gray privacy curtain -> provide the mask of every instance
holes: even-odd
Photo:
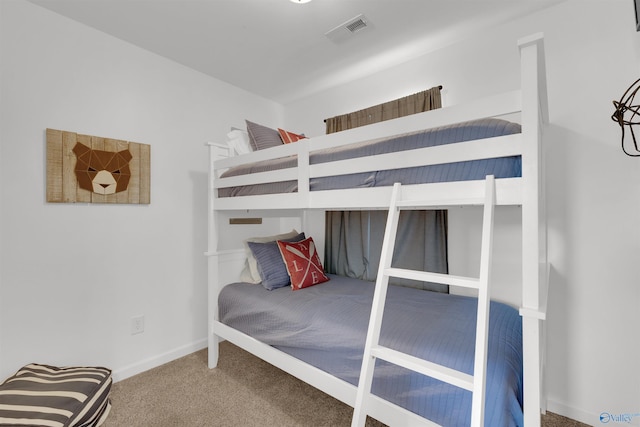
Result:
[[[371,281],[375,281],[379,264],[387,215],[387,211],[336,211],[326,213],[325,269],[330,273]],[[400,218],[392,266],[397,267],[441,273],[448,273],[447,248],[447,211],[402,211]],[[421,92],[351,113],[325,119],[327,134],[434,109],[441,107],[441,85]],[[428,283],[417,283],[403,279],[391,278],[390,283],[448,293],[448,285]]]
[[[330,273],[371,281],[375,281],[379,264],[387,216],[387,211],[379,210],[377,211],[330,211],[326,213],[326,238],[325,269]],[[447,250],[447,218],[446,211],[439,210],[423,211],[408,211],[401,211],[394,251],[392,266],[402,268],[442,273],[448,273]],[[448,293],[448,285],[411,281],[392,277],[389,283]]]
[[[327,134],[336,132],[378,122],[405,116],[434,109],[441,107],[441,87],[438,86],[421,92],[354,112],[326,119],[325,121]]]

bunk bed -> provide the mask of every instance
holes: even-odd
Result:
[[[495,355],[492,333],[488,337],[488,369],[513,377],[514,388],[493,390],[490,378],[481,394],[487,401],[486,419],[501,423],[505,418],[490,418],[496,412],[506,412],[510,423],[523,423],[526,427],[540,425],[540,411],[544,411],[543,378],[544,348],[543,322],[546,310],[547,269],[542,131],[548,119],[543,36],[537,34],[518,40],[521,62],[521,88],[516,91],[323,136],[237,156],[227,144],[210,143],[208,258],[209,367],[217,366],[219,340],[229,341],[353,407],[357,404],[358,378],[364,344],[370,312],[376,286],[355,284],[338,276],[328,276],[329,282],[293,293],[289,287],[272,290],[238,281],[246,258],[245,249],[226,249],[229,223],[235,217],[298,217],[303,231],[309,229],[312,213],[330,210],[388,209],[396,187],[389,185],[389,180],[403,180],[403,197],[424,200],[431,206],[487,205],[487,175],[495,175],[496,159],[509,162],[506,171],[490,181],[493,206],[522,206],[522,296],[518,310],[491,301],[489,328],[522,328],[509,339],[521,340],[515,359],[521,357],[521,377],[517,367],[493,366]],[[413,425],[433,415],[420,409],[434,389],[442,387],[403,371],[391,372],[391,391],[380,391],[366,410],[371,416],[389,425]],[[432,144],[403,147],[412,151],[388,151],[344,154],[350,148],[381,144],[390,139],[398,143],[414,136],[488,123],[492,126],[516,115],[522,127],[497,134],[466,136]],[[466,308],[472,298],[455,295],[436,295],[434,303],[433,293],[390,286],[387,306],[398,305],[405,317],[427,315],[438,325],[474,323],[475,319],[449,319],[434,310],[441,298]],[[355,318],[327,325],[326,329],[281,316],[284,303],[298,307],[303,319],[316,317],[316,309],[331,307],[326,322],[338,322],[344,312],[358,312]],[[447,402],[434,410],[442,412],[435,418],[446,425],[459,423],[452,410],[470,396],[444,390]],[[401,334],[383,304],[385,319],[381,340],[402,340]],[[339,347],[349,355],[342,362],[344,370],[333,374],[329,360]],[[476,174],[431,173],[436,169],[453,165],[455,170],[468,163]],[[307,338],[302,331],[318,328],[327,341],[313,349],[316,338]],[[445,328],[431,328],[424,341],[442,340],[429,333],[451,335]],[[424,391],[403,393],[399,384],[412,383]],[[415,292],[429,297],[413,311],[406,308],[419,300]],[[384,379],[374,377],[374,393],[385,388]],[[434,356],[431,349],[420,355],[420,347],[407,350],[421,357]],[[474,345],[463,363],[474,365]],[[364,184],[357,179],[373,175],[374,185]],[[243,311],[246,306],[255,307],[262,317]],[[410,178],[399,177],[398,170],[411,171]],[[406,409],[388,403],[396,396],[405,396],[395,403]],[[496,326],[498,317],[510,325]],[[476,313],[472,309],[461,308],[460,313]],[[425,310],[423,304],[433,304],[433,309]],[[385,336],[385,326],[395,331]],[[409,332],[408,340],[414,342],[417,338]],[[296,348],[291,342],[304,342]]]

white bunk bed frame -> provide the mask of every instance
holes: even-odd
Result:
[[[536,34],[518,40],[521,63],[521,89],[463,104],[434,110],[328,135],[324,135],[273,148],[235,157],[226,144],[210,143],[208,256],[208,312],[209,368],[217,367],[219,341],[227,340],[347,404],[355,406],[357,387],[252,338],[218,321],[218,293],[227,283],[237,282],[245,260],[245,250],[219,250],[219,229],[230,215],[246,215],[248,211],[265,216],[299,216],[304,230],[308,210],[388,209],[391,198],[392,187],[319,191],[309,191],[310,178],[342,174],[517,155],[522,158],[522,177],[495,180],[495,205],[522,206],[522,299],[519,311],[523,321],[524,422],[527,427],[540,426],[540,413],[546,410],[543,376],[545,346],[543,322],[546,316],[546,300],[548,283],[546,247],[546,225],[543,156],[543,129],[548,120],[546,77],[543,34]],[[481,118],[509,115],[520,112],[523,133],[414,150],[415,156],[400,152],[309,166],[309,150],[317,150],[397,135]],[[401,187],[407,197],[438,200],[457,198],[450,205],[476,205],[484,203],[485,180],[470,181],[409,185]],[[218,198],[218,188],[287,180],[298,180],[298,193]],[[298,167],[281,170],[224,178],[220,178],[221,173],[232,166],[297,154]],[[386,401],[373,396],[374,403],[368,407],[369,415],[389,425],[414,425],[425,420],[406,410],[398,410]]]

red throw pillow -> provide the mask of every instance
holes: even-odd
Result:
[[[291,242],[277,241],[278,245],[290,277],[292,289],[296,290],[315,285],[330,280],[325,274],[319,257],[313,239],[310,237],[299,242]]]
[[[286,144],[298,141],[298,140],[307,138],[303,135],[297,134],[278,128],[278,131],[283,143]]]

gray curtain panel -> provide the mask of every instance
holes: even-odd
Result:
[[[400,117],[439,108],[441,108],[441,86],[437,86],[411,95],[354,112],[333,117],[325,120],[327,134]]]
[[[388,211],[328,211],[326,215],[325,269],[329,273],[375,282],[379,266],[382,244]],[[394,267],[442,273],[448,273],[447,240],[447,212],[442,210],[419,211],[401,211],[392,264]],[[448,292],[448,286],[426,282],[418,282],[397,278],[391,278],[389,283],[441,292]]]
[[[375,281],[379,264],[387,215],[387,211],[336,211],[326,213],[325,269],[330,273],[371,281]],[[400,218],[392,266],[397,267],[441,273],[448,273],[447,247],[447,211],[402,211]],[[330,118],[325,120],[327,134],[434,109],[441,107],[441,85],[418,93],[354,112]],[[448,293],[448,285],[428,283],[420,283],[392,277],[390,283]]]

